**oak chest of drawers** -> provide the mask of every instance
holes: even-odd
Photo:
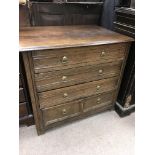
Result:
[[[132,39],[126,36],[110,31],[98,26],[52,26],[48,27],[38,27],[20,28],[20,52],[22,52],[28,83],[33,109],[36,126],[38,134],[42,134],[47,129],[61,124],[81,118],[109,109],[113,108],[116,99],[129,49]]]

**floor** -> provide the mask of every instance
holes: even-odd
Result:
[[[44,135],[37,136],[36,130],[34,125],[29,127],[21,127],[19,133],[20,142],[19,147],[19,154],[22,155],[134,155],[134,138],[135,122],[134,124],[135,117],[134,113],[126,117],[121,118],[113,111],[109,111],[84,119],[56,129],[47,131]]]

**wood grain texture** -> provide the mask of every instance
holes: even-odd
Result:
[[[102,63],[111,62],[122,59],[123,60],[125,53],[126,43],[122,44],[118,44],[99,46],[90,47],[76,48],[69,48],[58,50],[51,50],[43,52],[39,51],[33,52],[33,62],[35,70],[35,73],[39,73],[57,70],[71,68],[81,66],[92,65]],[[64,57],[67,60],[65,61],[64,62]],[[40,54],[40,53],[44,53],[45,54]]]
[[[115,93],[115,91],[110,91],[96,95],[94,95],[84,99],[83,104],[83,111],[85,112],[89,111],[93,111],[95,109],[103,107],[108,105],[112,105],[113,104],[112,99],[113,101],[113,97]]]
[[[25,73],[25,71],[22,58],[21,55],[21,53],[19,53],[19,123],[20,127],[22,125],[26,125],[28,126],[34,124],[33,116],[32,107],[31,107],[32,105],[29,97],[29,93],[28,91],[26,78]]]
[[[52,26],[46,27],[48,26],[42,27],[30,27],[20,28],[19,37],[19,51],[25,51],[38,50],[62,48],[73,47],[86,46],[99,45],[116,43],[125,42],[129,42],[133,41],[133,39],[124,35],[119,34],[108,30],[98,26],[93,26],[89,25],[91,26]]]
[[[44,73],[35,74],[35,80],[38,93],[39,92],[55,89],[60,88],[66,87],[67,86],[71,86],[77,84],[82,84],[82,83],[94,81],[112,77],[117,76],[119,75],[122,64],[122,61],[116,61],[116,62],[104,64],[88,65],[82,67],[78,67],[64,70],[53,71]]]
[[[75,102],[59,105],[51,108],[47,108],[42,110],[44,119],[44,122],[45,126],[46,126],[55,122],[61,121],[65,119],[79,115],[81,110],[81,106],[79,101],[73,101]]]
[[[118,78],[119,77],[116,77],[107,79],[103,80],[95,81],[89,83],[81,84],[73,86],[53,90],[40,93],[38,93],[39,98],[40,108],[44,108],[56,105],[67,102],[81,98],[87,97],[96,94],[98,94],[112,90],[114,90],[117,88]]]
[[[98,3],[96,2],[92,4],[93,3],[82,3],[78,2],[72,3],[74,2],[60,3],[55,1],[55,3],[49,0],[49,1],[44,2],[43,0],[40,4],[40,2],[31,2],[31,7],[30,7],[32,19],[32,25],[35,26],[55,26],[74,25],[99,25],[100,21],[100,16],[102,11],[103,3]]]
[[[26,74],[28,82],[28,86],[31,99],[33,111],[34,115],[35,123],[37,130],[38,135],[42,134],[44,130],[43,131],[42,122],[42,118],[40,113],[41,113],[39,109],[39,107],[37,103],[37,98],[38,100],[35,88],[35,86],[33,78],[33,71],[31,67],[32,67],[31,58],[31,53],[23,52],[25,53],[22,53],[23,58],[24,62],[25,70],[26,70]]]

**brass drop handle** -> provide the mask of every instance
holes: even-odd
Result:
[[[63,96],[66,97],[69,95],[66,93],[64,93]]]
[[[66,109],[63,109],[62,112],[64,116],[67,112]]]
[[[102,100],[101,99],[99,96],[97,99],[97,103],[98,103]]]
[[[101,53],[101,57],[105,56],[105,51],[104,49]]]
[[[68,59],[67,56],[63,56],[62,61],[62,63],[67,63]]]
[[[103,70],[101,68],[98,72],[100,73],[98,74],[102,74],[103,72]]]
[[[99,86],[96,87],[97,91],[99,90],[101,86],[97,85]]]
[[[62,79],[64,82],[67,78],[67,76],[63,76]]]

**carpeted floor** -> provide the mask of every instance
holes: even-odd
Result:
[[[67,125],[48,131],[44,134],[40,136],[37,136],[36,130],[34,125],[29,127],[21,127],[19,134],[20,141],[19,148],[19,154],[22,155],[134,155],[134,132],[135,126],[134,121],[135,117],[134,113],[126,117],[121,118],[113,111],[108,111],[103,113],[102,113]]]

